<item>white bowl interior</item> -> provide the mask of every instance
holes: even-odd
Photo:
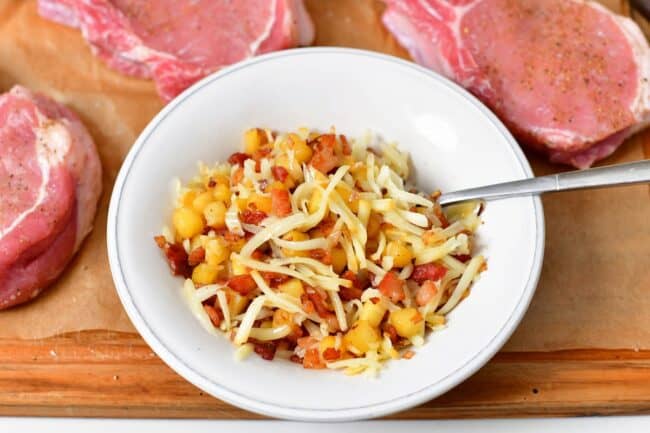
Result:
[[[163,359],[190,381],[218,397],[244,407],[275,416],[305,419],[350,419],[376,416],[412,405],[442,393],[474,372],[503,344],[527,307],[538,277],[543,245],[543,220],[538,199],[520,198],[488,203],[483,215],[485,223],[478,232],[480,252],[487,257],[489,268],[475,285],[470,296],[450,314],[448,328],[428,338],[412,360],[391,362],[378,379],[345,376],[339,372],[305,370],[287,361],[267,362],[254,355],[244,362],[233,361],[233,346],[224,338],[207,334],[187,309],[180,296],[181,279],[172,276],[152,238],[168,220],[170,211],[169,182],[176,175],[186,180],[195,173],[198,160],[210,163],[224,160],[240,147],[242,131],[255,125],[284,131],[303,126],[325,130],[334,124],[339,132],[355,137],[370,128],[411,153],[419,188],[450,190],[528,177],[529,168],[511,137],[486,109],[454,85],[414,65],[381,55],[338,49],[315,49],[291,51],[255,59],[207,78],[166,107],[141,136],[124,165],[114,192],[109,223],[109,246],[113,273],[122,299],[134,324]]]

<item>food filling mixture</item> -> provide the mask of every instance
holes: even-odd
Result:
[[[210,333],[222,333],[236,345],[235,357],[243,359],[253,352],[265,359],[284,358],[310,369],[341,369],[347,374],[376,375],[386,360],[414,357],[413,349],[423,344],[428,330],[435,332],[445,327],[447,314],[469,294],[471,285],[486,265],[482,255],[472,255],[473,235],[480,224],[481,203],[473,202],[442,208],[436,203],[437,191],[428,196],[409,186],[409,158],[393,144],[385,143],[369,134],[353,140],[334,132],[320,133],[302,129],[286,134],[264,129],[250,129],[243,134],[243,152],[233,153],[227,162],[210,167],[199,163],[199,173],[183,187],[178,181],[171,223],[155,238],[174,274],[185,278],[183,294],[195,316]]]

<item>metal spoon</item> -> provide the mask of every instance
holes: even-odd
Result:
[[[489,200],[525,195],[590,188],[618,186],[650,182],[650,160],[594,168],[532,178],[451,192],[442,194],[438,200],[441,205],[446,205],[459,202],[478,199]]]

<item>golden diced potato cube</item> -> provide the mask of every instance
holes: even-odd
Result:
[[[262,145],[266,142],[266,135],[264,131],[257,128],[247,130],[244,134],[244,152],[251,156],[260,149]]]
[[[206,191],[202,193],[198,194],[192,202],[192,207],[197,213],[201,214],[207,205],[213,201],[213,197],[212,193]]]
[[[272,213],[272,201],[271,197],[267,196],[263,196],[256,193],[252,193],[248,200],[248,205],[254,204],[258,210],[265,212],[267,215]]]
[[[297,134],[291,132],[287,137],[283,143],[282,142],[281,148],[285,150],[293,150],[294,154],[294,157],[299,164],[301,164],[310,160],[313,152],[311,148],[303,138]]]
[[[207,236],[203,235],[196,235],[191,239],[190,244],[190,249],[191,251],[196,249],[200,247],[205,247],[205,244],[209,238]]]
[[[304,241],[309,239],[309,236],[305,233],[295,230],[293,230],[282,236],[282,239],[290,241]],[[283,254],[288,257],[303,257],[308,255],[308,252],[303,250],[293,250],[286,248],[282,248]]]
[[[226,184],[218,183],[214,188],[212,193],[215,200],[223,202],[225,204],[230,204],[231,192],[229,186]]]
[[[297,162],[301,164],[305,163],[311,159],[313,152],[310,146],[305,143],[307,142],[295,133],[290,133],[289,138],[291,142],[290,147],[294,152],[294,156]]]
[[[337,349],[336,344],[336,336],[330,335],[323,338],[319,343],[319,352],[322,358],[324,352],[328,349],[331,348],[338,350],[341,355],[345,352],[345,347],[344,342],[342,337],[341,340],[340,345]]]
[[[343,201],[353,212],[357,213],[359,209],[359,200],[353,192],[352,188],[346,184],[340,183],[335,189],[339,194],[343,200]]]
[[[219,201],[215,201],[210,203],[204,208],[203,213],[206,221],[209,226],[218,229],[225,227],[225,218],[227,209],[224,203]]]
[[[229,246],[231,251],[234,252],[239,253],[246,243],[246,239],[242,237],[243,238],[238,238],[237,240],[229,242]]]
[[[292,162],[286,153],[282,153],[276,157],[275,161],[275,165],[285,168],[288,172],[290,177],[295,181],[302,181],[303,175],[300,163],[294,158]]]
[[[220,238],[212,239],[205,242],[205,261],[209,264],[215,266],[221,264],[227,260],[229,256],[230,252],[224,240]]]
[[[235,203],[237,207],[240,212],[244,211],[247,207],[248,199],[242,198],[237,198]]]
[[[369,201],[364,199],[360,199],[357,206],[358,210],[357,211],[358,217],[361,222],[364,226],[367,226],[369,221],[371,210],[371,205]]]
[[[193,269],[192,276],[192,281],[197,285],[202,285],[213,284],[217,279],[219,272],[219,268],[205,263],[201,263]]]
[[[346,347],[352,347],[363,353],[377,349],[381,340],[380,332],[374,327],[370,325],[368,321],[362,320],[358,320],[353,326],[343,337],[343,341]]]
[[[378,213],[371,212],[368,220],[367,229],[368,238],[374,238],[378,236],[381,226],[382,219],[381,215],[377,214]]]
[[[342,247],[335,247],[331,249],[331,257],[333,269],[337,274],[341,274],[347,265],[347,257],[345,252]]]
[[[235,258],[233,258],[230,262],[231,266],[231,270],[232,274],[236,276],[239,275],[244,275],[248,273],[248,268]]]
[[[202,232],[205,226],[203,219],[200,214],[196,213],[194,210],[186,207],[182,207],[175,210],[172,217],[172,222],[177,234],[183,239],[188,239]]]
[[[363,303],[363,305],[359,316],[359,320],[363,320],[367,321],[370,325],[374,327],[378,327],[382,320],[387,310],[387,307],[383,301],[381,300],[375,304],[369,300]]]
[[[218,184],[220,184],[228,186],[230,185],[230,177],[224,174],[218,174],[214,176],[213,175],[213,180]]]
[[[417,309],[410,307],[397,310],[391,312],[389,318],[389,323],[394,326],[398,334],[403,337],[408,338],[418,335],[422,335],[424,332],[424,327],[425,323],[424,319]]]
[[[281,309],[276,309],[273,314],[273,319],[272,323],[273,327],[277,327],[281,326],[286,325],[293,327],[294,323],[293,322],[293,314]]]
[[[233,290],[226,288],[226,292],[228,301],[228,307],[230,312],[232,316],[238,315],[244,311],[248,305],[250,300],[246,297]]]
[[[384,254],[393,257],[393,265],[396,267],[403,267],[407,265],[412,262],[413,256],[411,250],[407,247],[405,243],[397,241],[391,241],[387,243],[386,248]]]
[[[185,193],[181,198],[181,205],[185,207],[191,208],[193,202],[197,195],[197,191],[193,190],[190,190]]]
[[[302,282],[296,278],[292,278],[292,279],[285,282],[279,285],[278,286],[278,290],[283,293],[290,295],[298,299],[304,294],[304,288]]]
[[[316,212],[319,208],[323,196],[322,194],[322,190],[318,189],[315,189],[307,203],[307,209],[310,214],[312,214]]]

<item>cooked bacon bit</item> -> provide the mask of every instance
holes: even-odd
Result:
[[[261,271],[262,276],[269,286],[274,287],[287,281],[291,278],[290,276],[283,274],[272,272]]]
[[[266,256],[266,254],[258,249],[254,251],[251,253],[251,257],[256,260],[260,261],[264,259]]]
[[[309,163],[315,168],[325,174],[328,173],[340,165],[340,158],[335,152],[336,140],[334,134],[325,134],[315,138],[315,139],[308,143],[314,147],[314,153]]]
[[[228,159],[228,162],[233,165],[236,165],[243,166],[245,161],[251,158],[250,156],[244,153],[239,152],[235,152],[237,153],[233,153]]]
[[[314,304],[309,298],[307,295],[303,294],[302,296],[301,294],[301,300],[302,306],[304,310],[307,314],[311,314],[315,312],[315,308]]]
[[[192,269],[188,263],[188,256],[182,244],[178,243],[171,244],[166,241],[164,237],[160,236],[156,236],[154,239],[157,245],[163,250],[173,275],[179,275],[187,278],[191,277]]]
[[[403,359],[408,359],[406,360],[413,358],[414,355],[415,357],[415,352],[414,352],[411,350],[407,350],[402,356]]]
[[[340,351],[334,348],[331,347],[324,350],[322,356],[326,361],[333,361],[339,359],[341,355]]]
[[[323,249],[312,249],[314,250],[309,250],[309,256],[314,259],[317,260],[326,265],[330,265],[332,263],[332,259],[330,251]]]
[[[317,341],[314,337],[308,336],[306,337],[298,338],[297,343],[298,347],[306,349],[310,349],[318,344],[318,339]]]
[[[378,297],[373,297],[369,299],[373,304],[377,304],[382,300]]]
[[[308,314],[315,312],[326,321],[331,331],[339,329],[339,325],[335,314],[331,312],[331,308],[326,304],[325,300],[327,296],[323,290],[318,288],[307,286],[305,288],[305,292],[301,297],[303,308]]]
[[[248,295],[252,291],[258,286],[250,275],[238,275],[230,278],[227,283],[228,287],[244,296]]]
[[[272,188],[271,191],[271,197],[272,213],[278,217],[282,217],[292,214],[292,209],[291,202],[289,193],[286,189]]]
[[[210,234],[208,233],[214,229],[211,226],[207,225],[206,225],[203,229],[201,233],[201,234],[205,235]]]
[[[436,295],[438,291],[436,284],[430,280],[426,280],[422,285],[416,292],[416,303],[421,306],[427,305]]]
[[[303,329],[299,326],[295,324],[292,328],[292,332],[284,338],[294,348],[296,344],[298,339],[303,337],[304,333]]]
[[[326,237],[331,234],[336,223],[335,219],[329,216],[321,221],[313,230],[318,235],[314,237]]]
[[[226,230],[221,232],[220,233],[229,244],[238,242],[245,238],[244,236],[240,236],[236,234]]]
[[[440,220],[442,228],[445,228],[449,226],[449,223],[440,206],[434,206],[433,210],[436,217]]]
[[[207,185],[210,188],[214,188],[217,184],[217,182],[211,177],[210,177],[208,182]]]
[[[453,257],[460,261],[464,263],[468,262],[473,257],[469,254],[459,254],[457,255],[452,255],[452,257]]]
[[[268,181],[267,179],[263,179],[259,181],[259,187],[262,192],[266,192],[266,191],[268,187]]]
[[[231,181],[232,185],[234,185],[239,184],[242,180],[244,176],[244,172],[242,167],[241,169],[241,167],[234,171]]]
[[[370,279],[367,270],[361,270],[357,273],[347,270],[341,277],[349,280],[353,282],[353,287],[358,289],[362,291],[370,286]]]
[[[326,367],[325,363],[320,358],[318,349],[313,348],[306,351],[303,361],[303,367],[307,369],[322,369]]]
[[[386,273],[386,274],[382,280],[379,284],[378,288],[381,293],[395,303],[404,299],[405,299],[405,293],[403,287],[404,281],[399,278],[396,272],[392,271]]]
[[[298,355],[294,354],[292,355],[289,357],[290,362],[301,364],[303,363],[303,361]]]
[[[167,242],[165,237],[161,235],[157,236],[155,236],[154,239],[158,247],[162,249],[163,248],[164,248]]]
[[[340,287],[339,291],[339,295],[342,301],[347,301],[345,302],[355,299],[360,299],[362,294],[361,290],[355,287],[348,288],[346,287]]]
[[[269,361],[273,360],[275,355],[276,349],[276,344],[271,341],[267,342],[254,342],[254,351],[261,357],[265,360]]]
[[[332,314],[327,306],[325,302],[325,298],[314,288],[306,285],[305,290],[305,294],[302,296],[306,296],[312,302],[317,313],[320,317],[325,318]]]
[[[346,136],[341,134],[340,136],[339,134],[339,138],[342,144],[342,151],[344,155],[351,155],[352,151],[351,147],[347,140]]]
[[[364,289],[361,287],[362,283],[354,272],[347,270],[342,276],[342,278],[352,281],[353,287],[348,288],[346,287],[341,287],[339,291],[339,295],[343,301],[349,301],[355,299],[360,299],[362,293]]]
[[[261,164],[261,160],[267,156],[271,151],[270,147],[266,146],[262,147],[258,150],[252,155],[252,159],[256,161],[256,172],[260,172]]]
[[[445,276],[447,270],[444,266],[438,265],[434,263],[427,263],[429,264],[416,265],[410,278],[420,284],[427,280],[435,281],[439,280]]]
[[[195,266],[201,263],[205,258],[205,250],[203,247],[199,247],[191,251],[188,257],[188,264],[191,266]]]
[[[383,330],[388,336],[393,344],[396,344],[399,340],[399,336],[397,333],[396,328],[392,325],[387,323],[383,325]]]
[[[222,320],[222,316],[219,314],[220,312],[212,306],[208,305],[203,305],[203,307],[205,311],[208,315],[213,325],[218,328],[219,327]]]
[[[288,176],[288,172],[284,167],[278,166],[272,166],[271,171],[273,176],[277,181],[284,182]]]
[[[265,219],[269,216],[264,212],[255,208],[249,207],[239,214],[241,221],[248,224],[258,225]]]
[[[337,318],[335,314],[330,312],[327,316],[323,317],[327,324],[330,332],[336,332],[340,330],[340,326]]]

